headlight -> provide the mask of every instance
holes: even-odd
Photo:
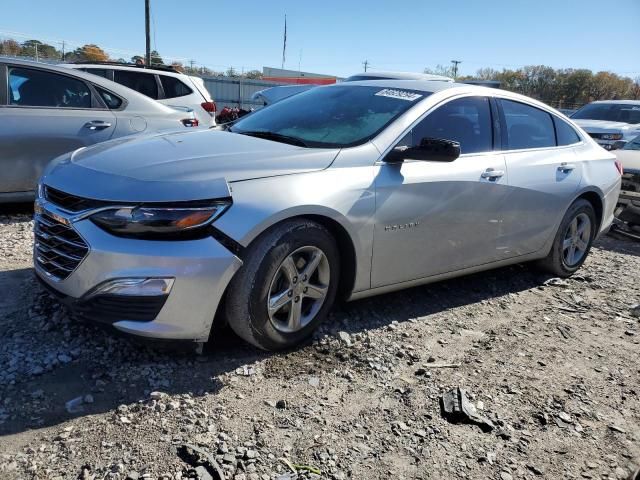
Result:
[[[95,224],[117,235],[139,237],[150,237],[193,236],[200,232],[227,209],[231,204],[230,200],[213,203],[207,206],[189,207],[161,207],[150,205],[142,205],[134,207],[125,207],[109,209],[95,213],[90,218]]]
[[[623,135],[618,133],[612,133],[610,134],[603,134],[602,137],[603,139],[608,140],[621,140],[623,137]]]

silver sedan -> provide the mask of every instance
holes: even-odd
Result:
[[[161,104],[133,90],[101,77],[52,65],[21,60],[0,58],[0,164],[3,173],[0,177],[0,202],[33,200],[37,181],[47,163],[57,156],[81,147],[128,135],[189,128],[197,126],[193,112],[185,107],[179,110]]]
[[[557,276],[569,276],[581,267],[594,240],[609,228],[620,187],[621,170],[616,161],[568,118],[538,101],[504,91],[454,83],[404,80],[354,82],[311,89],[242,118],[227,131],[207,131],[118,140],[79,150],[55,160],[41,180],[36,210],[34,260],[37,274],[52,291],[84,317],[141,336],[204,342],[211,336],[214,316],[226,319],[236,333],[259,348],[275,350],[290,347],[306,339],[325,318],[337,298],[351,300],[519,262],[534,261]]]

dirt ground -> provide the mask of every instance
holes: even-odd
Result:
[[[58,304],[38,287],[33,275],[30,214],[15,212],[0,216],[0,479],[215,479],[221,473],[227,479],[243,480],[344,479],[627,479],[640,461],[640,244],[608,236],[598,241],[582,270],[568,281],[557,281],[520,265],[338,306],[323,329],[309,344],[289,353],[270,354],[251,349],[227,331],[218,332],[201,357],[183,348],[141,344],[105,330],[70,320]],[[477,425],[449,423],[440,413],[439,396],[457,386],[465,388],[479,412],[496,426],[486,434]],[[205,451],[200,458],[186,444]]]

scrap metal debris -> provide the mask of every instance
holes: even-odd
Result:
[[[489,432],[495,428],[495,426],[492,421],[478,413],[475,407],[468,398],[465,390],[457,387],[442,395],[440,399],[441,405],[441,409],[443,417],[452,423],[466,423],[478,425],[484,433]]]

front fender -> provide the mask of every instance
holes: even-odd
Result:
[[[216,228],[245,247],[252,243],[260,234],[281,221],[295,217],[312,215],[326,217],[341,225],[352,241],[356,258],[356,274],[355,289],[365,289],[370,287],[370,267],[373,237],[373,217],[375,206],[375,200],[373,182],[373,167],[360,167],[328,169],[323,171],[231,183],[232,206],[215,224]]]

